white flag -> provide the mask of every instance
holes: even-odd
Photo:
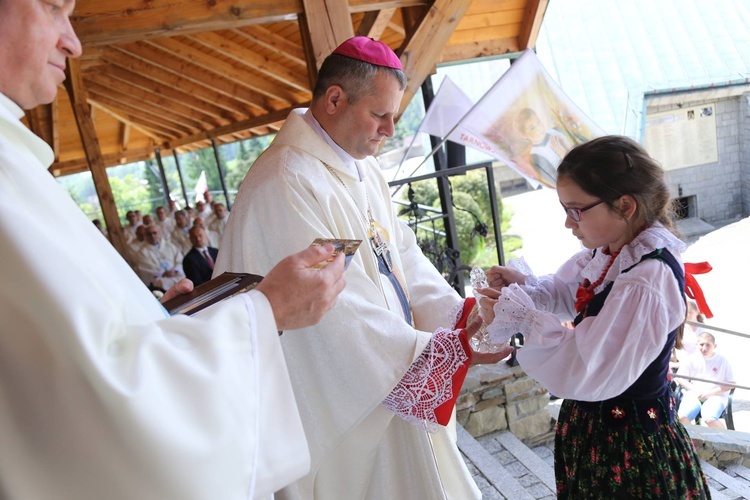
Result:
[[[434,136],[444,138],[479,150],[496,158],[498,153],[493,145],[471,130],[467,128],[463,119],[474,107],[470,97],[463,92],[450,78],[446,76],[426,113],[419,130]]]
[[[204,194],[208,189],[205,171],[201,171],[199,178],[195,186],[194,191],[196,194],[196,201],[205,202]]]
[[[464,93],[448,76],[445,76],[440,87],[434,97],[417,132],[425,132],[431,135],[442,138],[447,136],[464,115],[470,111],[474,104],[469,96]]]

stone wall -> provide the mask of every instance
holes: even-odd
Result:
[[[511,367],[503,362],[494,365],[471,366],[456,405],[458,422],[474,437],[501,430],[509,430],[529,447],[547,444],[553,441],[555,422],[548,410],[549,392],[523,372],[520,366]],[[750,468],[750,433],[717,429],[689,424],[686,428],[700,458],[721,469],[734,464]]]
[[[549,392],[523,372],[520,366],[511,367],[506,363],[502,362],[494,365],[483,365],[473,366],[469,371],[456,404],[457,420],[472,436],[476,437],[499,430],[509,430],[519,439],[531,447],[550,442],[554,439],[554,422],[547,408],[549,401]]]
[[[750,93],[740,96],[738,113],[739,119],[740,143],[741,182],[743,197],[743,214],[747,215],[750,214]]]
[[[700,458],[714,466],[723,469],[731,465],[741,465],[750,469],[750,434],[743,432],[717,429],[696,425],[687,425],[686,428]]]

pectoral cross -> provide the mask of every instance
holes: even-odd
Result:
[[[373,226],[371,229],[372,238],[371,236],[371,244],[373,249],[378,259],[382,258],[387,268],[389,273],[392,273],[392,264],[387,254],[388,250],[388,246],[379,233]]]

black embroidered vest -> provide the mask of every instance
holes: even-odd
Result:
[[[593,402],[576,402],[579,406],[588,411],[601,411],[605,420],[614,427],[626,425],[636,413],[645,430],[655,432],[661,419],[666,418],[671,423],[674,418],[674,407],[667,377],[669,366],[669,361],[678,330],[677,328],[669,333],[668,338],[661,352],[632,385],[620,395],[605,401]],[[642,257],[640,261],[622,272],[628,272],[641,262],[648,259],[658,259],[669,266],[678,282],[679,289],[684,291],[684,272],[682,267],[673,255],[666,249],[659,249]],[[614,283],[609,283],[603,290],[594,296],[589,304],[574,320],[575,326],[585,317],[596,316],[601,309]]]

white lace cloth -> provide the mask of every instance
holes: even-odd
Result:
[[[552,275],[539,277],[535,276],[530,267],[523,257],[509,259],[507,266],[509,268],[518,271],[525,275],[525,283],[520,285],[522,290],[526,293],[537,307],[546,305],[552,302],[553,298],[549,290],[554,288]]]
[[[503,288],[500,296],[494,306],[495,319],[487,326],[491,342],[497,344],[507,342],[510,337],[516,333],[528,334],[540,330],[554,328],[561,329],[560,321],[554,314],[537,310],[532,300],[522,287],[515,283]]]
[[[438,428],[435,410],[442,404],[451,399],[453,393],[452,378],[456,371],[469,359],[459,339],[459,330],[438,329],[433,335],[427,347],[412,365],[398,384],[383,402],[384,406],[409,422],[424,426],[427,431],[436,432]]]

